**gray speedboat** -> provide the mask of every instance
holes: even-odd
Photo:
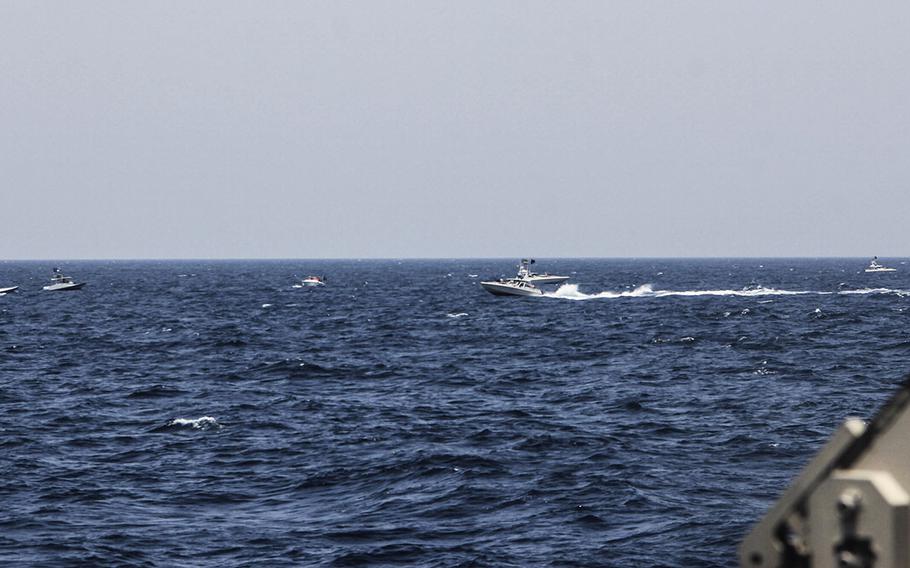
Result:
[[[52,277],[52,284],[43,287],[43,290],[48,291],[72,291],[81,289],[86,283],[78,283],[74,282],[73,278],[68,276],[63,275],[59,268],[54,268],[54,274]]]
[[[497,281],[484,281],[480,283],[483,288],[492,294],[500,296],[512,295],[517,296],[539,296],[544,293],[533,284],[527,281],[516,278],[511,279],[501,279]]]

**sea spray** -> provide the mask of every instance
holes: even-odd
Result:
[[[901,290],[885,288],[872,288],[852,290],[830,291],[796,290],[784,290],[759,286],[744,288],[739,290],[727,289],[687,290],[654,290],[651,284],[643,284],[630,291],[617,292],[611,291],[602,291],[598,293],[590,294],[582,292],[577,284],[564,284],[554,292],[544,293],[544,297],[572,300],[635,298],[694,297],[754,297],[775,296],[832,295],[836,294],[845,295],[891,294],[902,296],[910,295],[910,290]]]

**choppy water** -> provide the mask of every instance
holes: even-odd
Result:
[[[513,261],[69,262],[64,270],[90,283],[81,293],[41,292],[52,263],[0,263],[0,286],[21,285],[21,291],[0,297],[0,563],[10,565],[82,564],[136,566],[316,565],[527,566],[732,566],[740,538],[846,415],[869,417],[910,367],[910,266],[891,259],[897,273],[864,274],[864,260],[749,260],[541,260],[540,268],[572,275],[575,285],[543,298],[499,298],[482,291],[479,279],[513,273]],[[292,288],[296,277],[325,273],[330,285],[320,289]]]

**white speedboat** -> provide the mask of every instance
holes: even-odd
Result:
[[[524,296],[539,296],[544,293],[533,284],[521,279],[516,278],[512,279],[501,279],[497,281],[483,281],[480,283],[483,288],[494,295],[503,296],[507,295]]]
[[[869,266],[865,270],[866,273],[879,272],[893,272],[897,270],[893,268],[886,267],[879,262],[877,256],[872,259]]]
[[[12,287],[0,288],[0,295],[16,291],[19,287],[18,286],[14,286]]]
[[[522,259],[519,267],[517,279],[537,285],[546,284],[560,284],[568,280],[569,276],[552,275],[548,273],[539,274],[531,271],[529,266],[537,262],[533,259]]]
[[[78,290],[85,286],[85,283],[75,283],[71,277],[62,274],[59,268],[54,268],[54,274],[52,278],[52,284],[43,287],[43,290],[48,291],[67,291]]]
[[[301,285],[309,287],[323,286],[325,285],[325,281],[324,277],[316,276],[309,276],[301,281]]]

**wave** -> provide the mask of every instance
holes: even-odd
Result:
[[[885,288],[871,288],[851,290],[844,290],[836,292],[803,290],[783,290],[759,286],[744,288],[739,290],[727,289],[703,290],[654,290],[651,284],[644,284],[630,291],[615,292],[610,290],[592,294],[581,292],[577,284],[564,284],[554,292],[544,293],[544,297],[573,300],[632,298],[694,297],[712,296],[721,297],[753,297],[776,296],[827,295],[895,294],[902,297],[910,295],[910,290],[900,290]]]
[[[370,378],[376,379],[394,376],[395,369],[380,362],[365,366],[319,364],[313,363],[297,358],[287,358],[279,361],[256,366],[236,374],[239,379],[251,379],[259,381],[269,378],[274,378],[283,380],[292,379],[337,379]]]
[[[203,416],[195,419],[179,418],[173,419],[166,424],[164,428],[189,428],[201,430],[219,429],[223,426],[218,422],[216,418],[209,416]]]
[[[126,397],[132,399],[161,398],[175,397],[186,394],[186,391],[174,388],[170,388],[163,385],[152,385],[152,386],[135,390]]]
[[[458,312],[456,313],[449,313],[448,312],[447,317],[451,318],[456,319],[463,317],[470,315],[469,314],[465,312]]]

